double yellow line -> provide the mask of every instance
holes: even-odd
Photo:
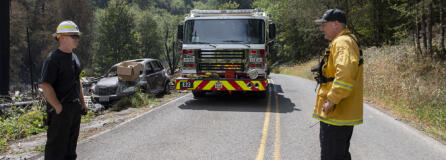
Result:
[[[272,89],[270,88],[268,96],[267,108],[266,109],[264,124],[262,132],[262,136],[261,141],[256,159],[257,160],[264,160],[265,150],[267,141],[269,126],[271,110],[271,103]],[[278,101],[278,97],[275,93],[275,114],[276,112],[275,121],[275,135],[274,144],[273,159],[276,160],[280,160],[280,117]],[[273,85],[274,83],[272,79],[270,84]]]

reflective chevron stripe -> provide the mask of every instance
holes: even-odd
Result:
[[[361,117],[361,119],[351,120],[340,120],[330,119],[324,118],[316,114],[313,114],[313,118],[315,118],[328,124],[339,126],[351,126],[355,125],[362,124],[363,120]]]
[[[334,85],[342,88],[348,90],[352,90],[353,86],[352,84],[344,82],[337,80],[336,79],[333,83]]]

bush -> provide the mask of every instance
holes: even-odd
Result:
[[[32,135],[35,135],[46,131],[46,127],[42,119],[47,115],[43,111],[44,106],[40,105],[35,105],[37,106],[32,106],[29,110],[22,108],[15,107],[11,107],[7,114],[2,116],[0,120],[0,152],[4,152],[7,147],[6,144],[7,142],[12,141]]]
[[[94,116],[94,112],[92,110],[88,110],[87,115],[83,115],[81,118],[81,123],[88,123],[92,120],[89,119],[92,118]]]
[[[141,91],[142,90],[138,90],[134,95],[120,99],[116,104],[112,106],[110,110],[115,111],[119,111],[130,107],[134,108],[138,108],[143,107],[152,103],[154,98],[153,95],[150,95]]]
[[[365,50],[364,91],[364,96],[368,99],[384,103],[391,108],[395,109],[401,117],[418,123],[422,123],[425,129],[429,132],[446,139],[446,101],[443,99],[446,99],[446,62],[426,57],[416,56],[413,46],[405,45],[397,46],[385,46],[381,48],[373,48]]]

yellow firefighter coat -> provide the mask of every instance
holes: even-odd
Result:
[[[328,57],[328,62],[325,63],[322,70],[324,76],[328,78],[334,78],[334,81],[321,84],[318,89],[315,107],[313,117],[328,124],[339,126],[351,126],[361,124],[363,120],[363,65],[359,65],[360,55],[358,46],[353,38],[349,36],[350,32],[348,29],[345,29],[337,35],[332,41],[329,46],[330,54]],[[323,111],[323,105],[327,99],[335,104],[327,114]]]

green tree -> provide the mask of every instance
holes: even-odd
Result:
[[[147,58],[154,58],[159,59],[162,55],[161,53],[163,52],[162,45],[162,38],[159,32],[160,28],[152,13],[146,10],[141,12],[138,14],[142,15],[140,20],[138,21],[137,30],[140,36],[139,43],[140,41],[142,55]]]
[[[97,18],[97,22],[95,28],[96,38],[94,60],[95,68],[93,69],[102,73],[112,65],[119,62],[130,59],[137,58],[141,56],[138,50],[138,45],[137,40],[139,36],[135,30],[134,15],[130,11],[127,1],[123,0],[111,0],[105,10],[98,10],[96,14]]]
[[[218,8],[221,10],[230,9],[237,9],[240,5],[236,2],[234,2],[230,0],[231,1],[226,2],[222,4],[220,4]]]
[[[319,30],[319,26],[313,22],[316,17],[320,17],[323,12],[322,0],[314,0],[316,1],[304,0],[297,1],[295,0],[284,0],[280,1],[270,0],[257,0],[253,2],[253,8],[260,8],[268,13],[274,23],[276,23],[277,29],[276,45],[278,46],[278,53],[272,55],[273,61],[287,62],[304,61],[321,54],[322,50],[328,45],[327,41],[323,39],[321,32]]]

